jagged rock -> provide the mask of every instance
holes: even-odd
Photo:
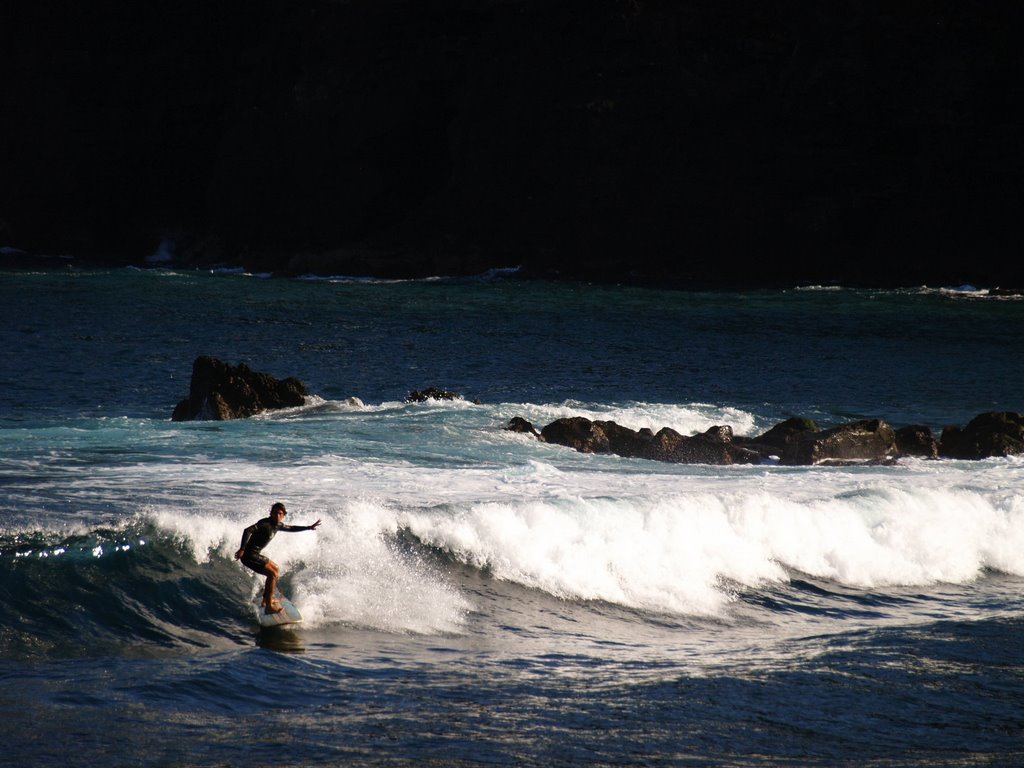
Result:
[[[1024,454],[1024,415],[1012,411],[979,414],[965,429],[954,425],[943,430],[941,441],[936,441],[928,426],[912,425],[895,430],[882,420],[860,420],[820,431],[813,420],[795,417],[782,422],[756,438],[735,438],[730,426],[714,426],[701,435],[685,436],[666,426],[656,433],[646,428],[634,431],[611,421],[592,421],[583,417],[561,418],[547,425],[539,434],[531,423],[519,417],[512,418],[506,429],[533,434],[543,441],[567,446],[584,453],[604,453],[669,462],[718,464],[757,463],[772,456],[779,456],[782,464],[831,466],[876,465],[882,466],[895,464],[900,456],[939,457],[973,459]]]
[[[643,457],[676,463],[700,463],[722,465],[759,463],[763,457],[757,452],[733,443],[732,427],[726,426],[713,426],[702,434],[690,436],[684,436],[669,428],[662,428],[651,440],[651,450]]]
[[[557,419],[542,429],[540,437],[547,442],[569,446],[583,453],[610,453],[626,457],[641,458],[677,463],[701,463],[716,464],[757,463],[762,459],[759,453],[732,444],[732,431],[730,427],[713,427],[703,434],[687,437],[667,427],[654,434],[649,428],[635,431],[611,421],[594,421],[581,417]]]
[[[898,455],[895,431],[884,421],[875,419],[853,422],[818,432],[804,432],[789,441],[780,457],[781,463],[789,465],[804,465],[817,464],[828,460],[874,462],[883,462]]]
[[[956,426],[947,427],[937,442],[928,426],[912,425],[895,430],[882,420],[860,420],[820,431],[811,419],[789,418],[756,438],[734,438],[730,426],[714,426],[701,435],[685,436],[666,426],[656,433],[646,428],[634,431],[611,421],[592,421],[583,417],[562,418],[550,423],[538,433],[531,423],[519,417],[512,418],[506,429],[533,434],[543,441],[567,446],[584,453],[604,453],[676,463],[697,463],[720,464],[757,463],[772,456],[779,456],[782,464],[832,466],[870,465],[893,465],[902,456],[969,459],[1024,454],[1024,415],[1012,412],[981,413],[964,428]]]
[[[905,456],[915,456],[934,459],[939,457],[939,445],[928,426],[912,425],[896,430],[896,440],[899,453]]]
[[[739,445],[758,452],[765,458],[772,456],[781,456],[786,450],[789,443],[797,439],[802,435],[819,431],[819,427],[813,420],[799,417],[791,417],[773,427],[763,434],[752,439],[737,439],[736,441]]]
[[[939,450],[941,456],[958,459],[980,459],[989,457],[1015,455],[1024,453],[1024,415],[1013,412],[987,412],[977,416],[964,428],[957,426],[946,427],[941,434]]]
[[[605,453],[610,452],[607,436],[602,426],[602,422],[594,422],[583,417],[570,417],[558,419],[542,428],[540,437],[547,442],[567,446],[584,453]]]
[[[244,364],[232,366],[212,357],[200,356],[194,361],[189,396],[177,404],[172,415],[172,421],[207,420],[226,420],[249,417],[265,410],[302,406],[305,401],[306,390],[302,382],[294,378],[279,380],[267,374],[254,372]]]

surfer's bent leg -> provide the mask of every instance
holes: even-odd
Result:
[[[280,604],[273,600],[274,593],[277,583],[279,575],[279,567],[272,561],[268,560],[265,567],[267,576],[263,599],[263,604],[264,608],[267,613],[275,613],[283,609]]]
[[[281,610],[281,606],[272,599],[280,573],[278,565],[261,554],[250,554],[246,553],[241,558],[242,563],[255,572],[267,576],[262,603],[266,613],[275,613]]]

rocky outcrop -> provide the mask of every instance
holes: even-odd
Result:
[[[934,437],[930,427],[919,425],[910,425],[896,430],[896,438],[898,453],[903,456],[912,456],[930,459],[939,458],[939,443]]]
[[[794,465],[827,464],[832,465],[855,463],[890,461],[902,453],[897,444],[896,434],[890,426],[879,420],[868,420],[849,423],[823,430],[811,419],[793,417],[778,424],[760,436],[736,440],[742,445],[757,452],[766,458],[777,458],[781,464]]]
[[[799,417],[792,417],[776,425],[760,436],[750,439],[737,439],[741,444],[750,449],[756,451],[765,457],[777,457],[783,455],[788,449],[789,444],[799,439],[802,435],[818,432],[819,427],[813,420]]]
[[[698,435],[685,436],[666,426],[656,433],[649,429],[632,430],[610,421],[594,421],[581,417],[557,419],[539,433],[544,441],[567,446],[586,453],[607,453],[677,463],[700,463],[722,465],[759,463],[777,454],[782,464],[803,465],[826,463],[884,461],[894,458],[898,454],[895,431],[883,421],[860,421],[819,431],[813,421],[802,419],[789,419],[753,440],[735,440],[730,426],[715,426]],[[515,431],[528,431],[533,427],[521,419]]]
[[[879,462],[895,458],[898,454],[895,431],[882,420],[862,420],[815,432],[802,432],[788,441],[780,457],[781,463],[791,465],[807,465],[828,462]]]
[[[940,443],[940,454],[944,457],[958,459],[979,459],[996,456],[1006,456],[1024,454],[1024,415],[1012,412],[988,412],[977,416],[963,428],[956,426],[946,427],[942,433]]]
[[[651,437],[647,450],[637,455],[646,458],[677,463],[699,463],[729,465],[734,464],[758,464],[762,459],[760,454],[733,443],[733,434],[730,426],[713,426],[700,435],[685,436],[667,427],[663,428]],[[645,436],[651,430],[641,430],[640,434]]]
[[[581,417],[557,419],[543,428],[539,436],[546,442],[568,446],[585,453],[608,453],[631,458],[642,458],[675,463],[738,464],[760,462],[760,454],[732,444],[732,431],[730,427],[713,427],[702,435],[685,436],[667,427],[656,433],[649,429],[633,430],[611,421],[594,421]],[[508,427],[517,431],[537,433],[524,419],[514,419]]]
[[[232,366],[210,356],[201,356],[194,360],[189,396],[178,403],[172,414],[172,421],[207,420],[228,420],[249,417],[266,410],[301,406],[305,403],[306,390],[302,382],[294,378],[279,380],[267,374],[254,372],[244,364]]]
[[[795,417],[779,423],[763,434],[752,438],[735,438],[730,426],[716,426],[699,435],[685,436],[666,426],[656,433],[649,429],[631,430],[612,421],[594,421],[581,417],[562,418],[550,423],[538,432],[530,422],[515,416],[505,428],[511,431],[531,434],[546,442],[567,446],[584,453],[605,453],[677,463],[746,464],[774,460],[786,465],[841,465],[894,463],[901,455],[933,459],[938,457],[975,459],[1024,453],[1024,415],[1010,412],[980,414],[965,427],[947,427],[937,442],[927,426],[913,425],[896,430],[882,420],[860,420],[821,430],[813,420]]]

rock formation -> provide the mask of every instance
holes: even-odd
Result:
[[[934,459],[939,457],[939,443],[934,437],[929,427],[920,425],[910,425],[896,430],[896,438],[898,453],[904,456],[914,456],[923,458]]]
[[[838,465],[894,463],[901,455],[933,459],[939,457],[973,459],[1024,453],[1024,414],[1004,412],[980,414],[964,428],[953,426],[943,430],[941,441],[936,441],[928,427],[914,425],[895,430],[883,420],[860,420],[822,430],[811,419],[791,418],[776,425],[762,435],[750,438],[734,437],[731,426],[716,426],[699,435],[684,436],[666,426],[656,433],[646,428],[635,431],[611,421],[594,421],[581,417],[562,418],[550,423],[538,432],[530,422],[515,416],[505,428],[511,431],[530,434],[545,442],[567,446],[584,453],[605,453],[677,463],[701,463],[723,465],[742,463],[757,463],[774,459],[785,465]]]
[[[791,465],[808,465],[826,462],[861,462],[868,461],[877,462],[895,458],[898,452],[895,431],[882,420],[862,420],[815,432],[803,432],[788,441],[780,458],[781,463]]]
[[[988,412],[976,416],[966,427],[950,426],[943,430],[940,442],[940,455],[947,458],[966,459],[978,459],[995,456],[1018,455],[1024,453],[1024,414],[1010,412]]]
[[[592,421],[582,417],[561,418],[544,427],[539,436],[546,442],[565,445],[586,453],[610,453],[626,457],[643,458],[676,463],[696,463],[719,464],[758,463],[762,457],[757,452],[733,444],[731,427],[713,427],[701,435],[685,436],[667,427],[655,434],[649,428],[635,431],[611,421]],[[521,419],[515,425],[516,431],[532,432],[533,426]]]
[[[294,378],[279,380],[267,374],[252,371],[244,364],[232,366],[212,357],[201,356],[194,360],[189,396],[178,403],[172,414],[172,421],[207,420],[226,420],[250,417],[265,410],[302,406],[305,401],[306,391],[302,382]]]

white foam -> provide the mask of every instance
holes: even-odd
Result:
[[[395,534],[395,515],[379,504],[369,501],[357,501],[348,505],[346,515],[331,528],[323,531],[318,552],[319,559],[312,563],[300,582],[297,599],[302,603],[305,619],[313,625],[343,622],[395,632],[446,633],[459,631],[471,606],[468,600],[446,581],[444,575],[394,547],[388,534]]]
[[[434,633],[459,632],[470,603],[446,582],[443,574],[403,554],[388,543],[396,530],[396,516],[378,503],[355,500],[334,511],[301,510],[291,524],[305,525],[320,517],[322,524],[315,532],[279,532],[265,552],[282,569],[282,581],[291,588],[293,601],[300,606],[306,626],[313,627],[343,623],[394,632]],[[214,554],[232,560],[239,545],[243,528],[263,516],[256,511],[244,516],[177,514],[158,510],[151,515],[158,526],[175,534],[188,546],[197,562],[207,563]],[[240,578],[251,580],[253,596],[262,588],[263,579],[240,566]]]
[[[578,499],[571,503],[533,501],[520,504],[481,504],[450,514],[433,512],[406,515],[409,527],[428,543],[451,550],[472,564],[491,569],[496,577],[511,580],[564,597],[605,600],[641,608],[683,613],[716,614],[732,599],[723,582],[754,586],[785,578],[784,566],[821,578],[861,588],[971,582],[987,567],[1024,576],[1024,503],[1017,498],[1010,509],[1000,509],[979,493],[963,490],[905,489],[889,486],[811,499],[761,492],[696,493],[645,499]]]
[[[744,544],[724,529],[725,518],[714,510],[715,500],[710,498],[711,509],[692,508],[690,515],[679,515],[669,502],[643,506],[608,500],[579,500],[572,504],[531,503],[524,505],[482,504],[454,517],[434,515],[407,515],[410,530],[434,545],[450,549],[472,564],[488,569],[498,578],[514,581],[565,598],[606,601],[643,608],[689,614],[716,614],[732,597],[719,587],[719,575],[728,568],[722,557],[729,554],[753,578],[781,578],[781,570],[768,562],[763,573],[750,574],[750,566],[757,561],[748,557]],[[725,539],[730,546],[714,546]]]
[[[646,428],[656,432],[665,426],[685,435],[702,433],[714,426],[725,425],[732,426],[735,435],[751,435],[757,430],[758,426],[753,415],[741,409],[700,403],[681,405],[650,403],[628,403],[605,406],[574,401],[568,401],[557,405],[531,405],[503,406],[501,415],[509,417],[518,415],[531,421],[538,430],[547,424],[559,418],[583,417],[592,420],[614,421],[620,425],[635,430]]]

